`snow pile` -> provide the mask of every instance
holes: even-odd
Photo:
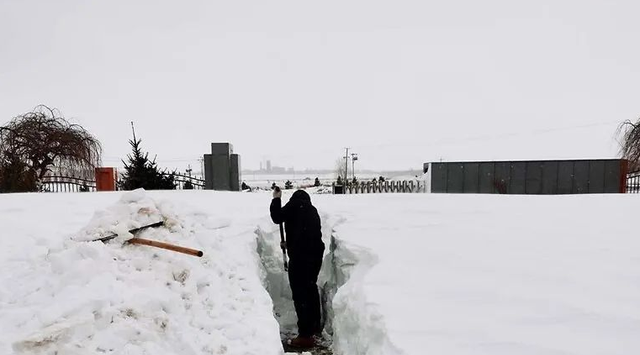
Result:
[[[374,253],[364,248],[342,241],[335,244],[334,259],[334,266],[337,292],[333,299],[334,348],[339,350],[338,354],[396,355],[402,353],[389,340],[387,328],[384,319],[377,306],[371,302],[363,287],[365,276],[378,261]]]
[[[40,252],[18,261],[2,262],[7,267],[0,281],[5,290],[0,295],[2,330],[0,334],[0,353],[33,354],[79,354],[102,353],[143,354],[280,354],[282,350],[278,337],[278,326],[271,313],[272,304],[261,283],[253,233],[225,236],[224,228],[227,221],[213,219],[201,214],[177,213],[171,203],[152,200],[142,190],[123,195],[117,204],[96,214],[88,225],[69,239],[49,243],[47,252]],[[204,257],[198,258],[152,247],[121,244],[129,236],[126,230],[162,220],[166,226],[140,232],[141,237],[204,250]],[[107,244],[88,241],[114,232],[120,236]]]

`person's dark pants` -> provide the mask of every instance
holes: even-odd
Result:
[[[317,285],[317,280],[322,263],[322,252],[315,255],[301,255],[295,258],[290,259],[288,273],[294,304],[298,319],[298,332],[300,337],[309,337],[321,331],[321,311],[320,300]]]

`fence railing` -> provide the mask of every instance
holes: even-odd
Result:
[[[421,181],[406,180],[402,181],[394,181],[374,182],[368,181],[366,182],[350,183],[344,186],[344,193],[349,194],[381,193],[406,193],[423,192],[424,186],[419,182]]]
[[[627,174],[626,187],[626,192],[629,193],[640,193],[640,171],[636,171],[631,173]]]
[[[94,180],[79,178],[70,176],[56,175],[47,175],[42,180],[42,187],[44,192],[91,192],[96,191],[96,181]]]
[[[176,189],[183,190],[187,189],[192,189],[203,190],[205,187],[205,180],[194,176],[190,176],[181,174],[174,174],[174,181],[176,184]]]

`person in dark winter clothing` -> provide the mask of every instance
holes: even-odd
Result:
[[[301,190],[294,192],[288,203],[282,206],[280,189],[276,188],[273,192],[273,199],[270,206],[270,212],[273,222],[277,224],[284,223],[286,234],[286,240],[285,245],[289,255],[289,265],[288,270],[289,280],[298,321],[298,337],[292,340],[290,346],[305,348],[313,347],[315,343],[313,335],[321,332],[321,314],[319,294],[316,283],[321,266],[325,247],[322,241],[321,224],[320,218],[316,208],[312,205],[310,197],[305,191]]]

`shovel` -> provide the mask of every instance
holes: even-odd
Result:
[[[127,240],[126,243],[134,244],[151,246],[164,249],[170,250],[181,253],[198,257],[202,257],[203,253],[202,251],[157,241],[146,239],[134,237],[134,238]],[[164,221],[158,222],[130,230],[128,232],[134,235],[141,231],[149,228],[158,227],[164,225]],[[99,238],[92,241],[101,241],[104,243],[117,237],[119,235],[116,234],[101,238]]]

